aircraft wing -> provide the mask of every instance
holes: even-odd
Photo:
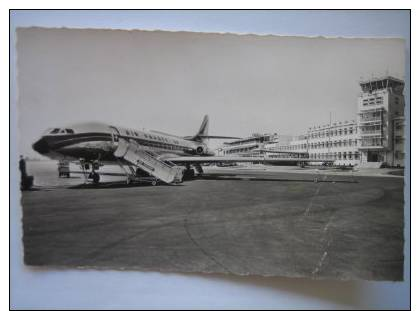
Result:
[[[271,153],[288,154],[308,154],[304,152],[292,151],[285,151],[275,150],[259,149],[255,149],[252,151],[258,151],[264,153]]]
[[[223,162],[223,163],[246,162],[272,162],[270,163],[279,162],[279,163],[286,162],[332,162],[335,160],[327,159],[300,158],[278,158],[256,157],[247,157],[235,156],[237,157],[229,156],[184,156],[180,157],[175,157],[169,158],[164,159],[176,163],[219,163]]]

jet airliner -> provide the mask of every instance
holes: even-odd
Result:
[[[202,168],[200,164],[211,163],[252,162],[266,162],[266,157],[217,156],[208,146],[208,139],[238,139],[237,137],[223,136],[213,136],[208,134],[209,119],[206,115],[196,135],[183,137],[152,130],[139,130],[100,123],[83,123],[62,127],[51,128],[44,132],[41,138],[33,144],[33,149],[39,153],[52,159],[78,161],[84,169],[91,170],[90,175],[94,182],[98,184],[100,177],[98,170],[104,164],[118,164],[123,168],[129,181],[131,176],[146,173],[154,176],[168,183],[181,182],[184,177],[190,177],[194,175],[194,167],[198,173],[202,173]],[[311,159],[281,158],[280,162],[289,162],[307,161]],[[124,165],[129,167],[130,171],[124,170]],[[180,173],[179,167],[186,167]],[[275,158],[269,161],[276,162]]]

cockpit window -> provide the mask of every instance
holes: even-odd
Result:
[[[67,129],[60,128],[62,129],[58,128],[53,128],[55,129],[50,129],[46,132],[49,134],[73,134],[75,133],[73,129],[65,128]]]

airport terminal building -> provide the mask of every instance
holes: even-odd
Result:
[[[219,149],[223,155],[240,155],[249,156],[256,153],[261,154],[261,149],[276,151],[286,151],[305,153],[311,158],[333,160],[336,165],[356,165],[368,167],[393,166],[404,166],[404,108],[405,104],[403,95],[404,81],[391,77],[386,77],[360,82],[361,92],[358,97],[357,116],[351,120],[310,127],[305,133],[297,136],[292,136],[273,134],[254,134],[250,137],[226,143]],[[268,157],[275,157],[288,156],[287,153],[282,155],[268,152]]]
[[[278,149],[278,146],[289,145],[293,137],[289,135],[279,135],[276,133],[267,133],[263,134],[257,133],[251,134],[251,136],[233,141],[224,143],[222,147],[218,149],[221,155],[230,155],[253,156],[260,156],[263,150],[273,150]]]

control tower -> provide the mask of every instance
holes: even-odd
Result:
[[[384,164],[390,166],[404,166],[404,97],[403,93],[404,85],[404,81],[390,76],[380,78],[376,78],[366,81],[361,81],[360,86],[362,90],[358,98],[358,121],[359,142],[358,147],[361,157],[361,165],[366,167],[379,167]]]

